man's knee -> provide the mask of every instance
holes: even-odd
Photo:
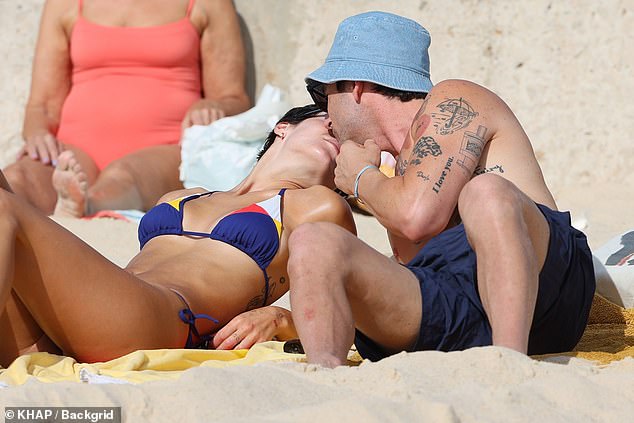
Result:
[[[507,218],[521,214],[526,197],[514,184],[504,178],[497,175],[485,174],[474,178],[465,185],[460,194],[458,202],[459,211],[462,218],[466,225],[469,220],[474,219],[480,221],[483,219],[490,219]]]
[[[345,230],[334,224],[323,222],[317,222],[315,223],[305,223],[294,229],[289,238],[289,259],[288,266],[289,274],[299,274],[309,266],[337,266],[337,262],[344,260],[346,240],[348,234]]]

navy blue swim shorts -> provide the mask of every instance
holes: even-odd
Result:
[[[491,328],[478,293],[476,257],[467,240],[463,225],[459,225],[438,235],[428,242],[412,261],[406,265],[419,279],[423,308],[419,339],[411,351],[428,350],[453,351],[492,344]],[[595,279],[591,252],[584,234],[571,226],[569,213],[554,211],[545,206],[537,204],[550,226],[549,248],[539,279],[538,295],[531,330],[529,336],[528,355],[569,351],[577,344],[585,329],[595,289]],[[379,345],[357,330],[354,343],[362,357],[375,361],[390,355]]]

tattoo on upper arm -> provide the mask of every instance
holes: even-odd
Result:
[[[408,165],[418,165],[422,163],[421,159],[428,156],[438,156],[442,154],[441,146],[431,137],[426,136],[420,138],[416,143],[410,155],[410,160],[403,160],[399,157],[396,167],[396,175],[403,176]]]
[[[497,171],[500,173],[504,173],[504,171],[503,167],[499,164],[496,165],[491,167],[486,168],[479,165],[477,166],[476,167],[473,174],[476,176],[483,174]]]
[[[410,129],[410,134],[412,141],[420,138],[431,122],[430,116],[425,114],[426,106],[427,108],[428,99],[426,99],[421,106],[415,117],[413,121],[412,127]]]
[[[440,146],[432,137],[428,136],[424,136],[419,139],[416,143],[413,149],[412,153],[410,157],[415,157],[414,159],[410,159],[410,164],[416,164],[420,164],[420,159],[429,155],[434,156],[438,156],[442,154],[442,151]],[[418,162],[414,163],[414,160],[418,160]]]
[[[466,100],[461,98],[457,99],[448,99],[438,104],[437,107],[441,112],[431,113],[436,129],[436,134],[445,135],[451,134],[456,131],[467,127],[470,123],[472,119],[478,115]]]
[[[402,160],[399,155],[399,157],[397,160],[396,167],[395,171],[397,176],[403,176],[407,167],[408,162],[406,161],[408,160]]]
[[[452,156],[448,158],[444,168],[442,171],[440,176],[437,182],[435,182],[433,188],[432,186],[432,190],[438,194],[439,193],[446,178],[450,172],[451,171],[451,167],[454,161],[454,157]]]
[[[430,181],[430,176],[425,174],[421,171],[418,171],[416,176],[426,181]]]
[[[487,128],[481,125],[479,125],[476,133],[468,131],[464,132],[462,143],[459,154],[462,155],[457,159],[457,164],[463,168],[470,176],[474,168],[480,159],[485,143],[485,139]]]

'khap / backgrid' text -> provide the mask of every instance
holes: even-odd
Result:
[[[38,423],[42,422],[61,423],[121,423],[121,407],[5,407],[5,422],[19,422]]]

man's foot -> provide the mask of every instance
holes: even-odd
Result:
[[[72,151],[64,151],[58,157],[58,163],[52,177],[53,186],[57,192],[58,197],[54,213],[55,216],[62,216],[79,218],[85,215],[86,198],[88,187],[87,176],[76,159]]]

